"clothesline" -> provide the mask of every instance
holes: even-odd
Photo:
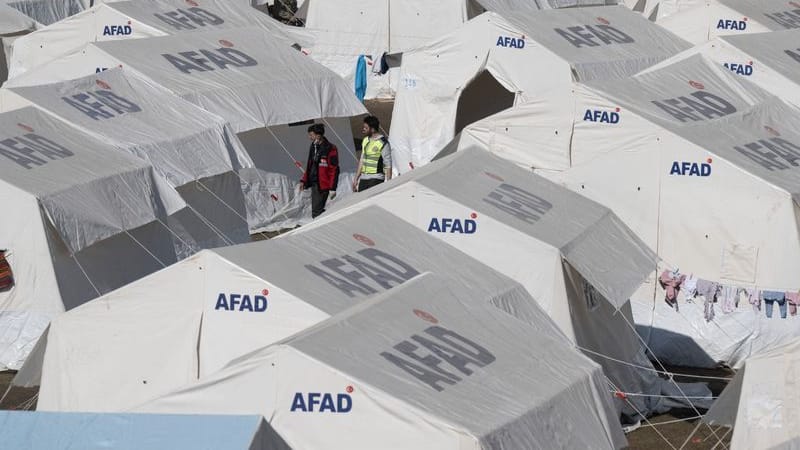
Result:
[[[768,318],[772,318],[774,302],[778,302],[781,318],[787,318],[787,306],[789,314],[793,316],[797,316],[797,307],[800,303],[800,291],[789,291],[762,289],[750,284],[744,287],[734,284],[711,281],[680,273],[678,269],[667,269],[662,272],[658,278],[659,285],[665,290],[665,302],[677,311],[679,310],[678,295],[682,293],[685,300],[689,302],[696,297],[704,297],[704,316],[707,322],[712,321],[716,315],[715,304],[719,304],[723,313],[728,314],[736,311],[743,295],[757,314],[762,310],[762,302],[765,306],[765,313]]]
[[[721,377],[698,375],[664,371],[656,369],[652,367],[648,367],[635,364],[608,356],[576,345],[579,350],[595,355],[614,362],[624,365],[665,375],[672,379],[675,376],[688,378],[707,379],[714,380],[731,381],[733,377]]]
[[[609,390],[609,392],[613,394],[619,398],[625,398],[630,396],[635,397],[663,398],[675,398],[675,395],[653,394],[637,393],[625,392],[621,391]],[[686,396],[681,398],[694,399],[711,400],[719,398],[715,396]]]

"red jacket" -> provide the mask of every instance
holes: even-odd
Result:
[[[323,191],[336,190],[340,171],[338,163],[338,148],[327,140],[324,137],[319,146],[315,159],[315,145],[313,142],[310,146],[306,169],[301,179],[301,183],[308,189],[312,186],[313,173],[316,173],[319,190]]]

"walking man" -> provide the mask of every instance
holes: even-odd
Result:
[[[339,176],[338,153],[337,148],[325,138],[325,128],[323,124],[314,124],[308,127],[308,135],[311,142],[305,171],[300,181],[302,190],[311,188],[312,194],[312,218],[315,218],[324,212],[327,199],[335,199]]]
[[[388,140],[380,131],[380,123],[376,116],[368,116],[363,120],[362,131],[364,137],[362,141],[362,151],[353,185],[353,192],[360,192],[370,188],[391,179],[392,171],[391,149]]]

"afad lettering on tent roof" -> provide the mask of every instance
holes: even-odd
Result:
[[[109,119],[132,113],[136,113],[142,111],[141,107],[133,101],[122,96],[118,95],[111,90],[109,85],[97,79],[97,85],[105,89],[91,90],[68,96],[60,97],[63,101],[72,107],[86,115],[94,120],[102,120]]]
[[[787,29],[800,28],[800,3],[793,1],[787,3],[794,8],[793,9],[769,13],[764,13],[764,16]]]
[[[477,220],[477,213],[474,212],[470,214],[470,218],[463,219],[459,218],[450,218],[444,217],[440,218],[436,217],[431,218],[427,231],[431,233],[470,234],[475,234],[478,227]]]
[[[190,31],[209,26],[218,26],[225,23],[224,19],[202,8],[196,6],[186,9],[178,9],[162,13],[153,14],[157,19],[176,30],[181,31],[186,30]]]
[[[449,386],[456,385],[477,371],[488,366],[497,359],[490,351],[478,343],[456,332],[439,325],[434,325],[427,328],[421,332],[413,335],[393,346],[391,350],[381,352],[380,356],[390,363],[417,379],[437,392],[442,392]],[[427,322],[431,320],[422,318]],[[415,311],[416,316],[421,316]]]
[[[349,385],[346,389],[348,393],[295,392],[289,412],[296,413],[302,412],[307,413],[315,412],[320,413],[347,413],[351,412],[353,405],[353,399],[351,395],[353,388]]]
[[[713,119],[723,117],[737,112],[736,107],[729,101],[718,95],[705,91],[704,84],[694,81],[689,81],[689,85],[697,90],[685,96],[660,100],[651,100],[652,103],[673,118],[682,123],[689,122],[695,122]]]
[[[590,25],[574,26],[563,28],[554,28],[554,31],[575,47],[579,48],[584,47],[597,47],[603,45],[610,45],[629,44],[635,42],[634,38],[619,29],[614,27],[604,18],[598,17],[596,25]]]
[[[364,296],[370,295],[393,288],[418,275],[420,272],[410,264],[394,256],[375,248],[366,248],[353,253],[321,261],[316,264],[305,265],[306,269],[349,297]]]
[[[716,29],[722,30],[737,31],[744,31],[747,27],[747,23],[748,19],[746,17],[741,20],[721,19],[717,21]]]
[[[781,136],[779,132],[772,127],[766,126],[764,128],[771,136],[767,138],[761,139],[735,146],[734,149],[747,157],[764,168],[771,171],[780,171],[800,166],[800,146],[797,142],[793,142]]]
[[[176,54],[161,54],[164,58],[180,71],[187,74],[194,72],[205,72],[209,71],[230,69],[232,67],[251,67],[259,65],[257,60],[243,52],[232,47],[235,47],[230,41],[224,40],[220,40],[221,47],[214,49],[202,49],[180,52]]]
[[[19,127],[29,132],[23,135],[0,140],[0,155],[29,170],[39,166],[42,166],[53,160],[64,159],[75,155],[72,151],[61,145],[49,139],[35,133],[31,127],[23,124],[18,124]]]
[[[550,202],[543,198],[521,188],[506,183],[502,183],[485,197],[482,201],[510,215],[530,224],[535,224],[551,210],[553,206]]]
[[[754,72],[752,61],[746,64],[736,63],[724,63],[723,66],[738,75],[743,76],[751,76]]]

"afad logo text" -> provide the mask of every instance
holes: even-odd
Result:
[[[497,38],[496,46],[501,47],[510,48],[521,49],[525,47],[525,37],[516,38],[508,36],[502,36],[502,35]]]
[[[132,34],[132,30],[131,21],[127,21],[129,22],[125,25],[104,25],[102,36],[128,36]]]
[[[701,163],[681,161],[677,161],[673,162],[670,172],[670,176],[690,176],[707,177],[712,174],[712,158],[708,158],[705,163]]]
[[[716,28],[720,30],[730,30],[741,31],[746,30],[748,20],[746,16],[741,20],[719,19],[717,23]]]
[[[610,111],[599,109],[586,109],[583,119],[585,121],[599,123],[618,124],[620,121],[620,108],[618,107],[613,110],[615,111]]]
[[[290,412],[295,412],[342,413],[348,413],[352,410],[353,404],[352,394],[354,390],[352,386],[347,386],[344,393],[296,392],[293,398]]]
[[[269,292],[266,288],[259,295],[239,294],[233,293],[229,294],[223,293],[219,293],[214,309],[218,311],[258,312],[263,312],[267,310],[268,306],[268,301],[267,296]]]
[[[750,61],[746,64],[734,63],[724,63],[723,66],[738,75],[743,76],[751,76],[753,73],[753,63],[754,62]]]
[[[427,232],[461,234],[474,234],[477,230],[477,213],[473,212],[468,219],[450,218],[441,218],[433,217],[430,221]]]

